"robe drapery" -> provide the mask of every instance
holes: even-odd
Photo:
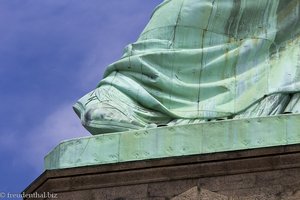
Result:
[[[278,94],[292,94],[300,91],[300,1],[296,0],[166,0],[155,9],[150,21],[136,42],[127,46],[121,59],[108,66],[103,78],[96,89],[77,103],[77,113],[81,116],[83,123],[87,125],[88,120],[100,120],[106,118],[97,116],[97,112],[87,114],[89,110],[94,110],[99,106],[103,109],[111,107],[126,115],[138,115],[140,120],[144,118],[147,124],[151,123],[151,119],[212,119],[233,116],[243,112],[266,97]],[[121,98],[116,97],[100,99],[105,95],[110,96],[107,92],[120,93]],[[90,101],[92,109],[87,108]],[[263,105],[268,108],[268,101]],[[98,100],[91,101],[91,97]],[[129,108],[122,108],[125,104]],[[103,106],[101,102],[105,102],[105,106]]]

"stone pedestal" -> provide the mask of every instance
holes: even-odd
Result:
[[[25,194],[39,194],[49,199],[74,200],[152,200],[208,199],[255,200],[300,199],[300,115],[282,115],[279,116],[222,121],[142,130],[108,134],[70,140],[61,143],[45,157],[45,165],[46,171],[25,190]]]
[[[293,200],[300,199],[300,144],[291,145],[226,152],[215,153],[167,158],[98,165],[61,169],[47,170],[28,187],[24,192],[27,194],[49,192],[57,195],[57,199],[66,200],[144,200],[167,200],[172,199],[176,200],[183,199],[220,199],[275,200],[284,199]]]

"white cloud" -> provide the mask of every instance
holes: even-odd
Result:
[[[55,111],[46,118],[43,123],[39,125],[33,130],[28,134],[25,137],[22,141],[19,140],[20,143],[19,146],[27,147],[21,151],[21,159],[17,160],[17,164],[18,162],[25,163],[33,167],[39,172],[43,171],[44,167],[44,156],[63,140],[70,139],[78,137],[90,136],[90,134],[81,126],[80,121],[72,109],[72,103],[68,103],[58,107]],[[21,145],[25,143],[27,145]]]
[[[52,7],[44,6],[44,10],[37,12],[28,12],[24,9],[10,5],[8,11],[17,9],[13,16],[10,12],[6,12],[3,18],[13,17],[13,24],[23,24],[26,15],[26,26],[10,26],[7,32],[6,37],[7,42],[16,41],[12,36],[19,37],[21,33],[28,31],[29,36],[33,32],[46,38],[48,32],[55,36],[76,34],[82,36],[82,41],[78,40],[76,44],[83,48],[92,48],[85,51],[90,51],[89,56],[83,61],[80,67],[77,80],[74,80],[82,90],[92,90],[100,80],[103,72],[107,65],[117,60],[121,56],[123,49],[127,44],[136,40],[141,31],[144,26],[145,21],[148,21],[152,8],[145,7],[141,8],[138,0],[132,0],[130,9],[128,9],[128,2],[124,2],[114,1],[104,5],[103,2],[96,4],[69,4],[68,9],[61,11],[52,16]],[[15,133],[7,133],[0,135],[0,145],[2,150],[13,152],[18,155],[13,158],[15,164],[20,166],[24,164],[33,166],[38,171],[43,170],[43,162],[44,156],[63,140],[90,135],[81,125],[79,120],[72,109],[72,103],[66,103],[57,107],[50,115],[45,118],[41,124],[37,124],[28,134],[22,134],[22,130],[19,130]],[[25,5],[25,7],[38,11],[40,10],[40,4],[33,1]],[[66,3],[53,4],[45,1],[55,7],[64,7]],[[81,18],[72,19],[75,14]],[[14,47],[17,45],[4,45],[5,47],[10,46]],[[86,41],[93,41],[86,45]],[[90,40],[85,40],[86,38],[94,38]],[[152,2],[150,5],[157,4]],[[79,24],[82,28],[78,29]],[[112,15],[110,11],[114,11]],[[93,12],[97,13],[94,16]],[[62,17],[65,20],[61,21]],[[97,17],[101,14],[103,16]]]
[[[1,149],[0,147],[0,152],[3,151],[10,151],[14,150],[18,143],[17,136],[17,134],[13,132],[7,132],[4,134],[0,134],[0,143]]]

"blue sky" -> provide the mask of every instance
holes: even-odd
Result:
[[[123,49],[126,45],[135,41],[147,23],[153,10],[162,0],[112,0],[108,1],[102,0],[0,0],[0,102],[0,157],[1,161],[0,170],[0,192],[19,193],[43,172],[43,157],[62,140],[89,135],[89,133],[82,128],[79,120],[72,109],[72,105],[82,96],[94,88],[100,80],[107,65],[117,60],[122,55]]]

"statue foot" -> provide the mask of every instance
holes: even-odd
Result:
[[[76,103],[73,107],[74,110],[80,118],[83,126],[90,132],[95,135],[100,134],[112,132],[119,132],[138,129],[145,128],[146,124],[141,123],[136,120],[131,118],[128,114],[124,113],[117,108],[111,105],[103,103],[99,103],[95,105],[87,106],[85,109],[80,103]]]
[[[136,130],[146,128],[154,128],[161,124],[160,122],[170,121],[169,117],[158,112],[145,108],[140,105],[136,103],[121,92],[115,88],[112,87],[102,86],[89,93],[80,99],[73,107],[74,110],[78,116],[81,120],[82,125],[90,132],[94,135],[106,133],[116,132],[120,132],[132,130]]]

